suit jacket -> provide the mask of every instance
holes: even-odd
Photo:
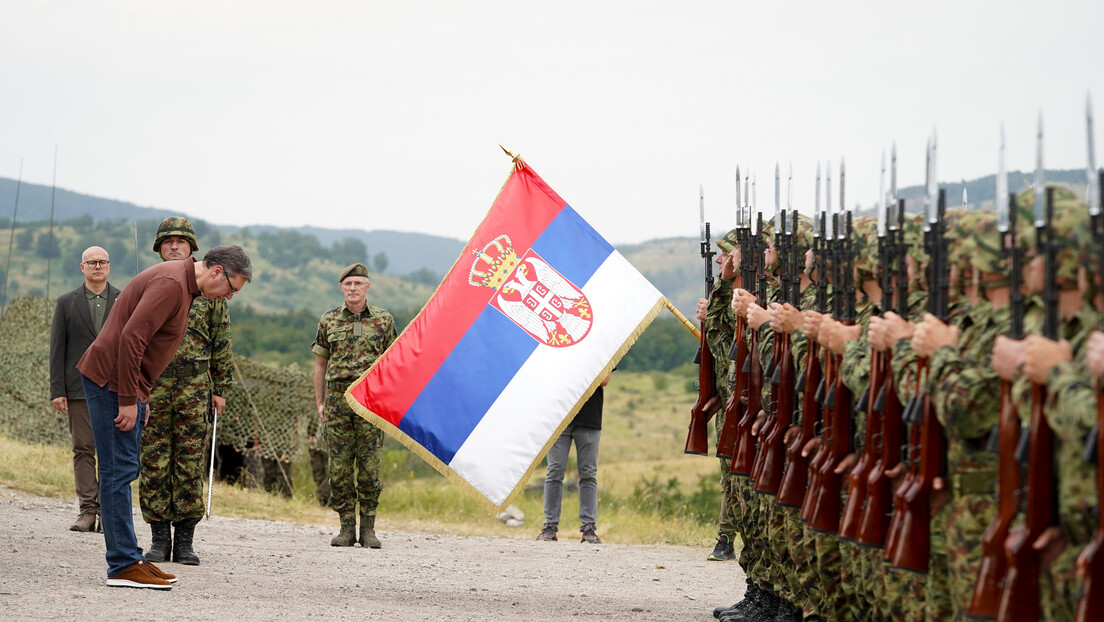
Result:
[[[49,364],[50,370],[50,398],[65,397],[71,399],[85,399],[80,374],[74,367],[96,338],[84,284],[59,297],[57,301],[51,327]],[[105,291],[106,297],[105,322],[120,291],[109,283]]]

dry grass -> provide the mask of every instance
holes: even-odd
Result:
[[[628,544],[665,542],[710,545],[715,535],[715,525],[695,518],[692,511],[658,511],[647,502],[636,506],[641,490],[661,490],[663,495],[710,497],[709,482],[714,482],[718,467],[717,459],[686,455],[682,452],[689,408],[693,400],[685,378],[674,374],[617,372],[607,389],[599,472],[600,499],[599,532],[605,541]],[[388,473],[380,510],[381,529],[524,538],[534,538],[543,520],[542,484],[545,470],[539,469],[514,503],[526,516],[525,527],[508,528],[476,501],[439,475],[421,468],[396,469]],[[215,482],[213,512],[221,516],[288,521],[322,525],[336,525],[336,516],[309,497],[313,486],[305,457],[293,463],[292,478],[296,483],[293,498],[283,498],[259,490]],[[0,436],[0,483],[36,494],[73,499],[71,454],[68,448],[31,445]],[[568,470],[561,521],[563,538],[571,538],[579,505],[574,489],[575,468],[573,457]]]

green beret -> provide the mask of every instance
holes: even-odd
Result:
[[[364,264],[358,262],[350,265],[342,271],[339,277],[339,283],[343,282],[347,277],[354,276],[359,276],[367,278],[369,277],[368,271]]]

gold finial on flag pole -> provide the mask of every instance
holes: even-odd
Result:
[[[515,170],[519,170],[524,167],[524,162],[521,157],[520,154],[516,156],[500,144],[499,145],[503,152],[511,158],[514,164]]]

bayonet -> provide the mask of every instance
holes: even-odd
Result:
[[[967,190],[964,186],[962,196],[962,207],[965,212],[969,210],[967,194]]]
[[[741,178],[739,166],[737,166],[736,173],[736,205],[737,209],[736,213],[737,217],[736,222],[736,227],[739,228],[742,226],[742,220],[741,189]]]
[[[843,158],[841,158],[839,177],[839,182],[840,198],[839,207],[841,218],[841,225],[846,212],[845,193],[845,163]],[[838,234],[842,240],[847,234],[842,225],[841,230]]]
[[[782,232],[781,227],[781,221],[780,214],[781,210],[780,189],[780,170],[779,165],[776,161],[776,164],[774,190],[775,208],[774,217],[775,233],[777,234]]]
[[[1098,187],[1099,179],[1095,162],[1094,131],[1092,111],[1091,94],[1087,94],[1086,101],[1087,145],[1088,154],[1086,174],[1087,178],[1086,200],[1089,206],[1090,215],[1094,216],[1100,214],[1099,196],[1100,188]]]
[[[995,198],[998,216],[998,229],[1002,234],[1008,232],[1009,226],[1008,184],[1005,163],[1005,138],[1003,124],[1001,126],[998,168],[998,172],[996,180],[996,193]]]
[[[1041,228],[1045,226],[1045,175],[1043,165],[1043,124],[1042,115],[1040,111],[1038,119],[1038,123],[1036,153],[1036,166],[1033,185],[1035,198],[1034,211],[1034,227]]]
[[[879,238],[884,238],[886,233],[886,223],[888,206],[888,198],[885,192],[886,164],[885,152],[883,150],[881,160],[881,164],[879,184],[879,196],[881,199],[881,204],[877,210],[877,234]]]
[[[707,243],[709,242],[706,231],[706,223],[704,201],[704,197],[703,184],[700,184],[699,189],[700,224],[700,242]]]

